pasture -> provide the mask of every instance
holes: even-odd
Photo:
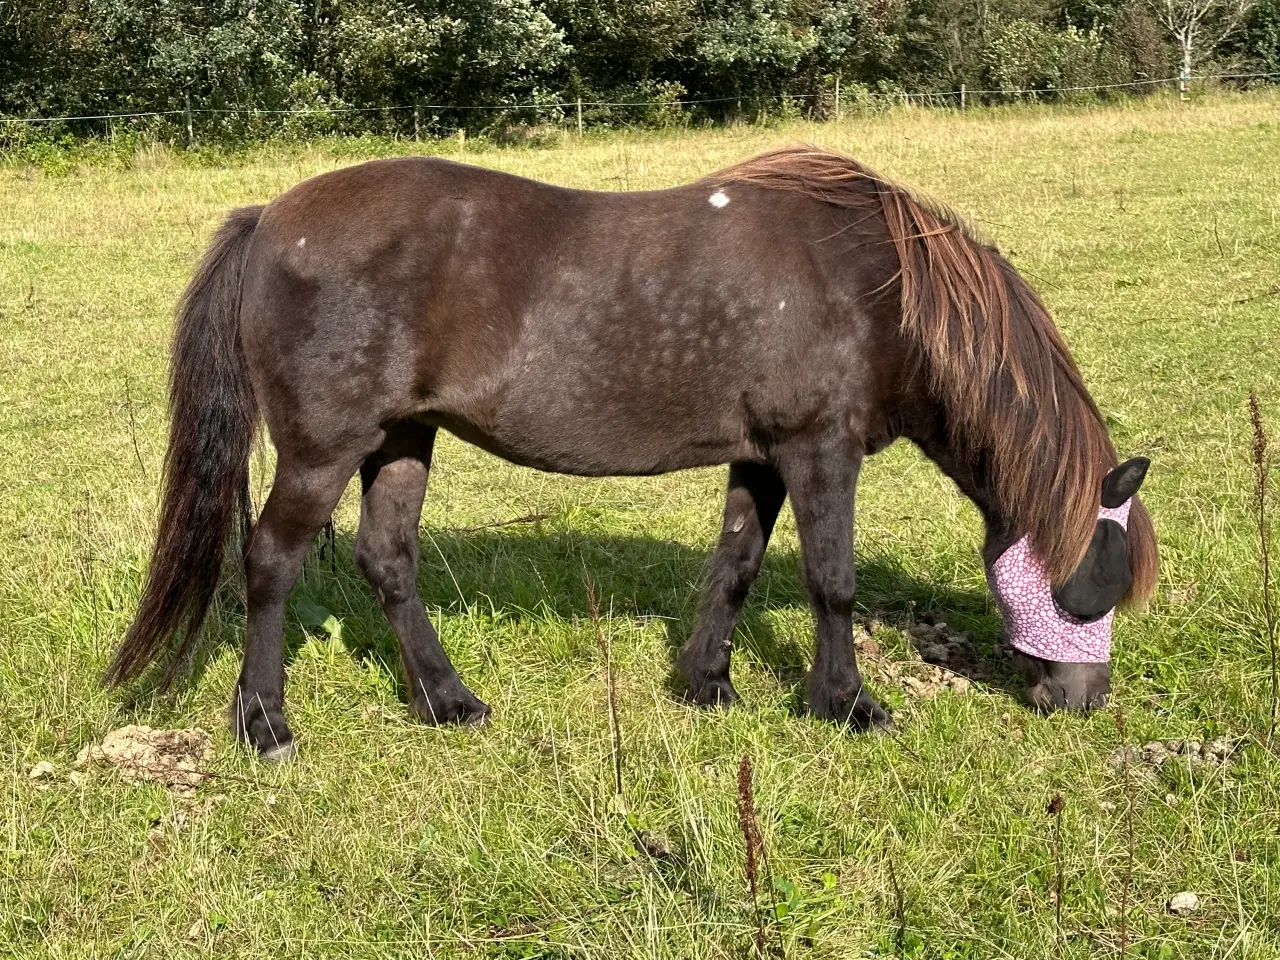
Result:
[[[843,151],[958,208],[1027,274],[1053,312],[1109,424],[1119,454],[1152,457],[1144,494],[1162,541],[1161,585],[1149,609],[1117,620],[1113,680],[1128,742],[1229,738],[1239,744],[1228,763],[1112,764],[1122,741],[1114,708],[1087,717],[1032,714],[998,654],[1000,622],[983,580],[979,516],[932,465],[902,443],[866,462],[858,502],[860,645],[872,692],[896,713],[892,736],[850,736],[798,713],[812,638],[791,517],[785,509],[738,633],[734,680],[745,700],[730,711],[702,712],[679,703],[670,682],[671,657],[691,629],[701,568],[719,530],[724,469],[630,480],[578,480],[519,469],[441,435],[421,527],[423,598],[464,679],[495,711],[487,730],[430,729],[408,719],[393,636],[351,559],[360,490],[353,484],[334,518],[336,558],[316,545],[291,600],[287,624],[288,708],[301,755],[291,765],[267,766],[233,744],[224,723],[244,629],[238,582],[229,578],[192,674],[165,696],[106,693],[96,680],[132,617],[150,544],[165,437],[166,353],[173,306],[200,251],[229,207],[267,200],[307,176],[375,154],[428,147],[361,142],[266,148],[203,166],[153,148],[116,167],[84,167],[61,177],[0,166],[0,768],[0,953],[22,957],[745,957],[757,949],[737,806],[738,761],[749,753],[769,874],[761,897],[769,949],[789,957],[1080,958],[1131,958],[1280,958],[1280,757],[1261,746],[1269,721],[1269,659],[1261,628],[1246,396],[1256,388],[1280,444],[1280,96],[1266,94],[1093,107],[890,113],[831,124],[577,137],[538,147],[431,146],[459,159],[581,188],[652,189],[693,179],[767,147],[803,140]],[[211,730],[217,753],[193,798],[71,763],[83,747],[126,723]],[[972,684],[935,684],[903,628],[928,615],[971,633],[978,652]],[[616,796],[605,648],[615,673],[622,793]],[[1184,890],[1200,898],[1190,916],[1171,916],[1165,903]],[[255,456],[255,497],[269,480],[270,448]],[[585,569],[600,599],[599,636],[586,598]]]

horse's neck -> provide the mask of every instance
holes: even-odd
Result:
[[[989,475],[990,462],[987,457],[977,464],[971,462],[960,452],[951,448],[946,439],[946,430],[934,428],[926,438],[918,438],[917,442],[926,455],[931,459],[951,478],[982,514],[986,530],[983,551],[985,561],[989,565],[1022,536],[1026,532],[1018,530],[997,499],[994,486]]]

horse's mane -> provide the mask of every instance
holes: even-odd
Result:
[[[971,463],[986,462],[997,502],[1019,531],[1027,533],[1052,582],[1058,586],[1074,572],[1088,546],[1096,523],[1102,480],[1118,461],[1101,415],[1049,313],[1033,290],[993,247],[979,240],[956,213],[885,179],[851,158],[806,146],[768,152],[706,178],[716,183],[747,182],[766,188],[800,193],[822,202],[849,209],[879,210],[899,259],[900,271],[885,284],[901,286],[902,333],[920,345],[931,390],[942,403],[951,436]],[[1133,582],[1126,601],[1142,601],[1152,593],[1158,568],[1154,531],[1144,506],[1135,498],[1129,521],[1129,551]]]

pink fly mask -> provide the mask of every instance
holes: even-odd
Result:
[[[987,580],[1003,615],[1007,643],[1020,652],[1046,660],[1068,663],[1109,663],[1114,607],[1099,619],[1087,622],[1063,610],[1054,599],[1050,582],[1030,545],[1029,538],[1024,536],[1005,551],[987,568]],[[1099,507],[1098,520],[1113,520],[1127,531],[1131,496],[1114,508]]]

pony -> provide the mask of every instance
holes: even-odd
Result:
[[[242,542],[247,616],[244,658],[229,712],[234,735],[270,761],[291,757],[295,739],[285,719],[282,635],[285,602],[310,546],[357,472],[362,494],[354,557],[397,636],[411,712],[428,723],[483,724],[491,711],[462,683],[417,593],[418,527],[437,432],[442,429],[518,465],[580,476],[645,475],[728,463],[722,530],[708,568],[696,626],[676,661],[693,704],[724,705],[738,699],[730,679],[731,636],[785,498],[790,498],[817,635],[806,700],[810,713],[858,730],[888,726],[891,718],[864,687],[853,646],[855,492],[862,460],[902,437],[918,445],[977,506],[984,517],[987,563],[1025,537],[1066,613],[1085,619],[1150,595],[1158,568],[1154,530],[1142,502],[1134,499],[1126,530],[1098,535],[1101,491],[1132,498],[1146,468],[1119,463],[1104,422],[1045,306],[1009,262],[954,215],[844,155],[798,146],[769,152],[687,185],[642,193],[573,190],[436,158],[381,159],[316,176],[264,205],[233,210],[215,234],[179,304],[169,382],[171,420],[156,539],[136,616],[104,676],[111,685],[130,681],[168,654],[165,685],[196,640],[232,542]],[[1030,700],[1043,708],[1089,709],[1107,697],[1109,666],[1024,658]],[[279,455],[269,495],[254,523],[248,485],[250,452],[261,421]]]

